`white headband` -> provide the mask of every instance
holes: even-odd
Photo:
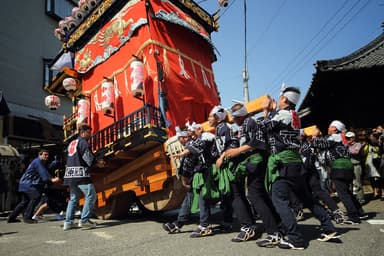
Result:
[[[176,126],[175,129],[177,138],[178,137],[188,137],[188,132],[184,130],[181,130],[179,126]]]
[[[284,95],[289,101],[290,102],[296,105],[300,97],[300,94],[296,92],[290,91],[288,91],[283,93],[283,97]]]
[[[232,117],[237,118],[235,117],[240,117],[245,116],[249,113],[248,112],[245,106],[243,105],[240,109],[231,113]]]
[[[227,111],[221,106],[216,106],[211,110],[210,114],[212,115],[216,115],[216,117],[220,120],[218,121],[224,120],[227,114]]]
[[[197,129],[202,127],[201,124],[196,124],[198,123],[194,122],[191,124],[189,122],[189,121],[185,124],[187,128],[189,131],[195,131]]]
[[[287,85],[283,83],[281,88],[280,91],[280,96],[285,96],[289,101],[290,102],[296,105],[297,104],[300,97],[300,93],[293,91],[285,91],[288,87]]]
[[[345,129],[345,125],[341,122],[337,120],[335,120],[331,122],[330,126],[332,126],[336,127],[337,130],[341,132],[342,131]]]

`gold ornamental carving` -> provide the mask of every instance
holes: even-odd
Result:
[[[90,16],[88,16],[86,20],[71,34],[70,38],[67,43],[67,47],[71,47],[87,30],[89,28],[106,12],[116,0],[105,0],[94,10],[93,11]]]

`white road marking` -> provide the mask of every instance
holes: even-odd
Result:
[[[370,219],[372,220],[367,220],[368,223],[374,225],[384,225],[384,219]]]
[[[56,240],[58,241],[51,240],[47,240],[49,241],[45,241],[45,243],[52,244],[64,244],[68,241],[62,240]]]

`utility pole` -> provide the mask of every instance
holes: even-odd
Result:
[[[249,98],[248,81],[249,80],[247,64],[247,17],[246,0],[244,0],[244,43],[244,68],[242,76],[243,76],[243,88],[244,100],[245,102],[249,102]]]

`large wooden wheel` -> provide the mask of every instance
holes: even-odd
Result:
[[[179,207],[184,199],[185,195],[187,191],[181,184],[177,179],[175,175],[164,182],[162,190],[150,193],[143,196],[138,197],[139,201],[145,209],[152,211],[162,211],[171,210]]]

